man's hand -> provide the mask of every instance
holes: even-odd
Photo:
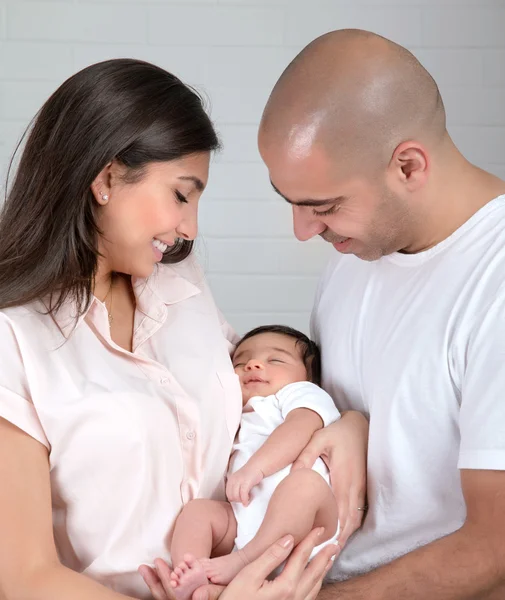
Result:
[[[292,469],[305,468],[311,468],[318,457],[321,457],[329,468],[332,487],[338,505],[338,514],[341,530],[339,537],[339,545],[343,547],[352,533],[360,527],[364,516],[364,509],[366,500],[366,479],[368,436],[368,422],[362,414],[354,411],[342,413],[342,418],[327,427],[316,432],[309,443],[294,463]]]
[[[244,466],[229,477],[226,486],[226,494],[229,502],[241,502],[244,506],[248,506],[250,499],[250,492],[252,488],[263,480],[264,476],[261,470],[246,463]]]

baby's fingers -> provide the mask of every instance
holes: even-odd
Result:
[[[250,488],[247,483],[243,483],[240,487],[240,502],[246,507],[248,506],[250,498]]]

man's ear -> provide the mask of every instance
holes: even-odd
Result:
[[[427,149],[420,143],[412,141],[407,141],[401,143],[395,150],[391,159],[388,170],[392,176],[410,191],[415,191],[425,184],[429,174],[431,164]]]

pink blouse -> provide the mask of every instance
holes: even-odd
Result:
[[[49,453],[55,540],[62,563],[121,593],[143,599],[151,597],[136,568],[143,563],[151,564],[156,556],[171,560],[168,552],[174,521],[183,505],[194,498],[224,499],[224,476],[242,408],[240,386],[229,355],[235,337],[218,312],[202,273],[191,257],[178,265],[159,265],[149,279],[133,279],[136,307],[132,354],[115,344],[110,337],[107,310],[95,297],[85,315],[75,323],[73,304],[65,304],[55,317],[45,314],[42,302],[0,311],[0,415],[46,446]]]

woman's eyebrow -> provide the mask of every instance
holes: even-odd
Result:
[[[196,188],[200,192],[204,190],[205,186],[201,179],[195,176],[179,176],[178,179],[180,180],[193,182]]]

